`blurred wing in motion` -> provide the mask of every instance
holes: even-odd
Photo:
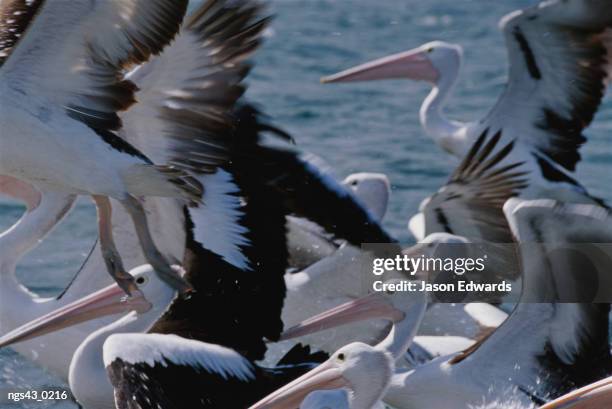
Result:
[[[59,1],[42,0],[29,2],[9,1],[2,5],[2,15],[5,20],[7,10],[18,9],[20,19],[12,23],[21,27],[29,25],[23,37],[2,37],[4,62],[0,70],[0,76],[14,91],[37,97],[36,103],[47,110],[49,105],[63,107],[68,115],[84,123],[99,132],[107,132],[119,129],[122,124],[116,112],[127,109],[134,101],[135,84],[120,78],[123,70],[146,61],[151,55],[159,53],[174,37],[178,31],[187,7],[187,0],[89,0]]]
[[[568,387],[588,384],[604,376],[612,370],[608,339],[609,298],[600,302],[596,298],[600,288],[612,288],[612,278],[609,273],[612,263],[606,250],[600,248],[600,243],[612,243],[612,218],[609,210],[596,205],[568,204],[551,200],[538,200],[528,201],[512,198],[504,207],[512,232],[522,245],[520,249],[524,273],[522,297],[517,310],[534,313],[535,308],[547,308],[542,314],[551,316],[546,324],[549,328],[543,347],[545,352],[538,359],[540,364],[549,369],[551,379],[558,377],[560,383],[559,392],[566,392]],[[514,313],[500,328],[516,326],[522,315]]]
[[[132,72],[126,77],[139,88],[136,97],[139,102],[121,116],[124,124],[121,134],[126,140],[138,147],[156,163],[168,163],[193,173],[212,173],[220,165],[227,162],[230,148],[235,144],[232,138],[234,126],[229,114],[247,87],[242,82],[250,70],[248,59],[261,43],[261,35],[269,21],[269,17],[262,17],[264,7],[257,1],[207,0],[186,19],[175,41],[160,54]]]

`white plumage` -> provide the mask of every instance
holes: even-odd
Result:
[[[180,365],[187,365],[197,368],[198,366],[207,371],[219,374],[225,379],[230,376],[246,381],[255,378],[250,362],[233,350],[221,346],[183,338],[172,334],[116,334],[108,337],[104,344],[103,355],[104,365],[108,366],[117,359],[130,364],[145,364],[151,367],[158,365],[165,366],[169,363]]]
[[[203,175],[198,178],[206,188],[204,205],[190,208],[189,212],[194,223],[201,223],[202,227],[195,230],[194,238],[206,248],[221,256],[228,262],[244,271],[252,270],[240,247],[249,245],[250,241],[245,235],[248,231],[238,220],[245,215],[241,210],[242,200],[239,195],[240,191],[229,173],[219,168],[213,175]]]

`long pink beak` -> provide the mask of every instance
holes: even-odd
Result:
[[[105,316],[132,311],[136,311],[140,313],[148,311],[152,306],[140,291],[136,290],[132,292],[132,296],[128,298],[118,285],[114,284],[60,308],[15,329],[0,338],[0,348],[8,346],[14,343],[27,340],[66,328],[87,321]]]
[[[585,387],[578,389],[563,396],[540,407],[540,409],[591,409],[612,408],[612,377],[609,377]]]
[[[253,405],[248,409],[295,409],[299,407],[302,402],[310,392],[317,390],[328,389],[335,389],[352,386],[348,382],[342,375],[341,370],[330,361],[327,361],[281,388],[277,390]]]
[[[374,293],[364,297],[342,304],[329,310],[308,319],[288,329],[281,335],[280,339],[285,340],[298,337],[336,327],[356,322],[373,319],[387,319],[393,322],[397,322],[403,319],[405,315],[402,311],[396,308],[380,294]]]
[[[321,83],[328,83],[358,81],[366,81],[388,79],[403,79],[422,80],[434,83],[437,81],[439,74],[437,70],[433,65],[425,52],[420,49],[412,50],[395,54],[385,57],[351,68],[330,76],[321,78]]]

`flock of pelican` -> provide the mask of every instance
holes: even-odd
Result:
[[[463,57],[460,45],[435,41],[325,77],[325,83],[395,79],[424,80],[433,87],[419,111],[422,129],[445,151],[461,159],[445,185],[423,202],[408,224],[418,243],[404,249],[382,226],[390,195],[390,182],[384,174],[356,173],[338,182],[316,158],[295,148],[292,136],[270,123],[244,95],[252,60],[271,21],[261,0],[206,0],[187,16],[188,0],[0,0],[0,193],[26,204],[24,215],[0,236],[0,347],[9,347],[68,382],[75,401],[84,409],[135,408],[367,409],[391,407],[397,409],[529,408],[556,409],[612,408],[612,363],[609,340],[609,300],[585,297],[596,286],[612,285],[612,256],[603,243],[612,243],[612,214],[602,199],[591,196],[575,175],[586,128],[595,117],[612,73],[612,0],[547,0],[501,19],[510,63],[507,87],[487,117],[467,124],[446,118],[444,108],[458,79]],[[493,243],[492,274],[518,284],[523,292],[509,315],[493,303],[435,304],[426,292],[370,292],[359,274],[379,253],[361,247],[361,243],[386,243],[397,255],[432,256],[444,251],[446,244]],[[58,297],[41,298],[22,285],[15,273],[17,263],[67,217],[78,195],[91,195],[98,213],[98,243],[69,285]],[[602,256],[589,259],[568,249],[561,258],[556,248],[577,244],[604,246]],[[402,272],[390,272],[388,282],[406,279]]]

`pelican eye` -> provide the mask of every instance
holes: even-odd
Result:
[[[426,52],[429,53],[433,52],[434,48],[432,47],[428,47],[430,48],[426,49]]]
[[[141,285],[145,284],[147,281],[146,277],[142,276],[140,276],[135,280],[136,284]]]
[[[346,358],[344,353],[340,353],[337,357],[338,361],[344,361]]]

